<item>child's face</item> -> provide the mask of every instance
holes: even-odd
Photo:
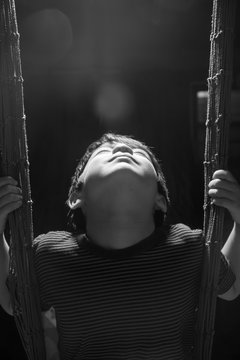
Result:
[[[157,192],[157,174],[150,157],[147,151],[140,147],[138,148],[132,148],[129,146],[122,143],[105,143],[96,149],[91,156],[84,170],[79,179],[83,184],[83,191],[86,197],[87,196],[95,197],[95,200],[101,200],[101,197],[113,194],[111,191],[115,191],[115,193],[121,191],[123,196],[125,191],[129,194],[130,197],[138,194],[153,202]]]

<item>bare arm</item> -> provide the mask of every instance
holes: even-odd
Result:
[[[222,252],[230,262],[232,269],[236,277],[236,280],[232,288],[226,293],[220,296],[222,298],[227,300],[231,300],[236,298],[240,293],[240,224],[236,223],[235,222],[232,230],[222,250]]]
[[[5,239],[3,234],[1,234],[0,237],[0,303],[2,307],[8,314],[12,315],[12,309],[11,305],[9,292],[6,285],[6,281],[8,274],[9,262],[8,249],[8,245]]]
[[[59,360],[58,339],[58,335],[56,319],[55,312],[54,308],[50,308],[47,312],[42,312],[42,321],[44,333],[45,346],[46,350],[46,359],[49,360]]]
[[[221,170],[217,170],[213,176],[213,180],[209,184],[209,194],[212,198],[213,204],[226,208],[230,213],[232,217],[234,224],[231,232],[225,244],[222,249],[222,253],[226,256],[236,277],[236,280],[233,286],[226,293],[218,296],[226,300],[232,300],[236,298],[240,293],[240,185],[229,171]]]
[[[9,248],[4,236],[4,231],[7,218],[8,214],[18,208],[22,205],[22,199],[21,190],[17,186],[17,182],[10,177],[2,177],[0,180],[0,304],[2,307],[8,314],[12,314],[12,309],[10,300],[10,296],[6,285],[6,281],[8,276],[9,266],[9,257],[8,252]]]
[[[17,182],[13,179],[9,177],[2,177],[0,180],[0,304],[7,313],[11,315],[13,314],[10,297],[6,282],[9,272],[9,247],[4,235],[5,226],[8,214],[20,207],[22,204],[22,200],[21,189],[17,187]],[[58,343],[58,334],[56,324],[55,313],[53,309],[50,309],[49,311],[42,313],[42,320],[46,350],[46,360],[59,360]]]

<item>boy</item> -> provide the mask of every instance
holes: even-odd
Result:
[[[77,167],[69,193],[70,221],[72,232],[52,232],[38,237],[33,243],[35,267],[39,283],[44,325],[46,335],[50,330],[46,322],[56,320],[58,337],[56,350],[50,347],[52,338],[47,343],[48,358],[77,359],[125,359],[171,360],[191,359],[196,311],[198,301],[203,249],[203,242],[200,230],[193,230],[182,224],[167,226],[164,221],[169,203],[167,187],[161,168],[154,155],[146,145],[129,137],[106,133],[101,139],[91,145]],[[237,182],[229,172],[218,169],[209,185],[209,194],[214,204],[229,209],[235,225],[222,251],[221,266],[218,291],[220,297],[229,300],[234,299],[240,292],[239,276],[240,272],[240,188]],[[3,178],[0,183],[0,229],[3,234],[5,220],[8,213],[21,206],[21,194],[13,179]],[[1,303],[7,312],[11,312],[9,299],[5,283],[7,275],[7,244],[2,240],[1,245]]]

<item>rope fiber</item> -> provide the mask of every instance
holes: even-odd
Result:
[[[0,19],[0,97],[1,104],[0,121],[0,142],[1,170],[2,176],[11,176],[18,181],[23,193],[23,207],[9,215],[9,224],[11,236],[10,241],[10,268],[8,281],[13,309],[13,313],[15,320],[24,348],[29,359],[40,360],[45,360],[45,350],[43,334],[41,322],[40,299],[34,269],[32,251],[33,230],[32,221],[32,206],[29,176],[29,169],[25,114],[24,112],[23,83],[20,54],[19,37],[16,15],[15,4],[13,0],[1,0]]]
[[[212,347],[213,342],[218,280],[220,267],[220,252],[224,242],[222,238],[224,222],[224,209],[213,205],[208,194],[208,185],[212,178],[214,172],[218,169],[226,169],[228,161],[228,138],[230,119],[230,110],[232,78],[233,46],[234,29],[236,5],[236,0],[213,0],[212,18],[210,40],[210,52],[208,86],[208,95],[206,129],[204,161],[204,213],[203,236],[205,240],[205,251],[203,265],[202,280],[199,305],[196,325],[195,348],[195,359],[200,360],[207,360],[211,359]]]

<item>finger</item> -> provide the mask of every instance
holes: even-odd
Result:
[[[0,198],[8,194],[21,194],[22,192],[22,190],[18,187],[14,185],[8,184],[6,185],[5,185],[1,187],[0,188]]]
[[[4,208],[5,206],[14,202],[22,201],[22,195],[18,194],[8,194],[4,196],[0,199],[0,210]]]
[[[237,181],[233,175],[232,175],[230,171],[226,170],[218,169],[220,170],[215,171],[213,175],[212,179],[218,179],[216,178],[223,179],[224,179],[234,183],[237,183]]]
[[[230,211],[233,209],[233,202],[231,200],[224,198],[216,198],[212,199],[211,203],[217,206],[223,207]]]
[[[9,176],[5,176],[7,177],[0,177],[0,187],[8,184],[10,185],[14,185],[16,186],[18,182],[13,178]]]
[[[20,207],[22,206],[22,201],[20,200],[16,201],[15,201],[7,204],[1,208],[1,215],[4,217],[8,215],[15,210],[16,210]]]
[[[236,197],[235,193],[232,192],[225,189],[221,189],[214,188],[210,189],[209,189],[208,193],[209,195],[212,199],[219,198],[224,198],[231,201],[236,201]]]
[[[211,180],[208,185],[209,188],[224,189],[235,193],[240,192],[240,188],[238,183],[230,182],[229,180],[225,180],[217,178],[218,179]]]

